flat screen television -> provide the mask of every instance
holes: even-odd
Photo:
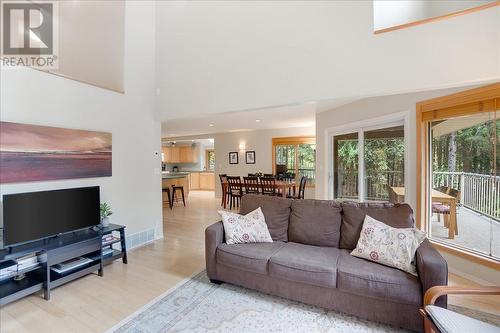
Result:
[[[91,187],[76,188],[46,191],[24,193],[3,195],[3,243],[4,247],[41,239],[48,237],[92,227],[100,224],[100,195],[99,186]]]

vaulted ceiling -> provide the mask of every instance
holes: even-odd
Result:
[[[500,78],[500,6],[466,15],[410,28],[377,35],[373,34],[373,10],[371,1],[262,1],[240,2],[224,1],[216,2],[164,1],[157,4],[157,58],[158,116],[162,121],[215,114],[290,105],[312,101],[321,102],[448,87],[485,82]]]

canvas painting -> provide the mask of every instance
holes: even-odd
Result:
[[[61,128],[6,122],[0,122],[0,183],[9,183],[83,178],[100,177],[112,176],[112,137],[111,133]]]

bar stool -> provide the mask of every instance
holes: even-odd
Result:
[[[171,194],[170,188],[166,187],[168,188],[162,188],[162,193],[165,192],[167,194],[169,206],[171,210],[173,205]]]
[[[177,202],[178,202],[177,192],[180,190],[182,198],[183,205],[186,206],[185,201],[184,190],[183,186],[172,185],[173,192],[172,195],[172,205],[174,201]]]

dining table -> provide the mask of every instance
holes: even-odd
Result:
[[[287,193],[290,188],[294,195],[296,193],[296,189],[297,183],[295,180],[276,180],[275,182],[275,186],[278,193],[283,193],[283,194]],[[226,197],[227,195],[229,186],[227,181],[223,181],[222,184],[222,189],[223,207],[225,210],[227,203]],[[244,182],[240,182],[244,193],[245,186]],[[260,184],[251,185],[253,186],[262,187],[263,186],[259,183]]]
[[[448,238],[453,240],[457,232],[457,218],[456,214],[457,208],[457,198],[453,196],[447,194],[434,189],[433,189],[431,194],[432,202],[440,203],[448,205],[450,208],[450,219],[449,223]],[[405,187],[391,187],[395,194],[398,202],[403,202],[405,195]]]

